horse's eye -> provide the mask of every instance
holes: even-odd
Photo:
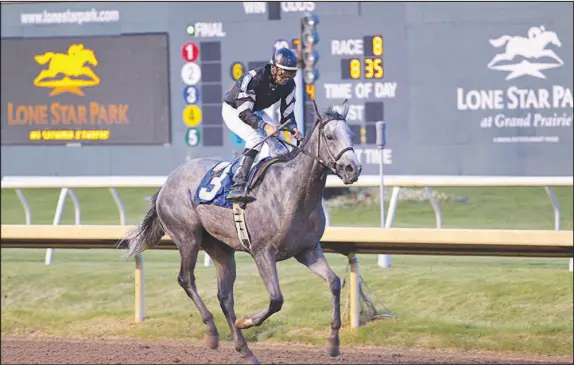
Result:
[[[333,135],[329,133],[330,134],[326,134],[326,138],[329,140],[333,140],[334,139]]]

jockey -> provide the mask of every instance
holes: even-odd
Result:
[[[246,195],[246,184],[250,169],[262,146],[257,144],[263,140],[265,134],[270,135],[277,133],[277,128],[269,118],[265,118],[263,111],[281,99],[280,110],[281,119],[280,124],[290,121],[287,128],[296,140],[301,140],[303,135],[298,131],[294,116],[296,84],[293,79],[296,74],[298,61],[294,52],[287,48],[276,49],[270,63],[257,69],[251,70],[242,76],[225,95],[222,107],[222,116],[228,128],[245,141],[245,148],[234,176],[230,192],[226,198],[231,201],[249,201],[254,199]]]

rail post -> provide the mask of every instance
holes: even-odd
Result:
[[[135,271],[135,323],[142,323],[144,320],[144,269],[143,258],[141,254],[135,254],[135,262],[136,266]]]
[[[386,142],[386,121],[377,121],[376,124],[376,144],[379,151],[379,172],[380,182],[379,186],[380,194],[380,224],[381,228],[385,228],[385,215],[384,192],[384,175],[383,171],[384,161],[384,149]],[[379,256],[378,263],[380,267],[385,268],[391,268],[391,262],[390,255],[384,254]]]
[[[360,327],[360,301],[359,264],[355,252],[348,253],[348,261],[351,267],[350,278],[350,327],[355,329]]]

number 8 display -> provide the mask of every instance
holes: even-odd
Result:
[[[376,56],[381,56],[383,53],[383,40],[381,36],[376,36],[372,38],[372,53]]]
[[[361,76],[361,61],[358,59],[352,59],[350,62],[350,74],[351,78],[355,79],[359,79]]]

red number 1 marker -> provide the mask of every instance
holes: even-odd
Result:
[[[199,54],[199,49],[197,45],[192,42],[188,42],[183,45],[182,50],[182,55],[185,61],[188,62],[194,62],[197,58]]]

